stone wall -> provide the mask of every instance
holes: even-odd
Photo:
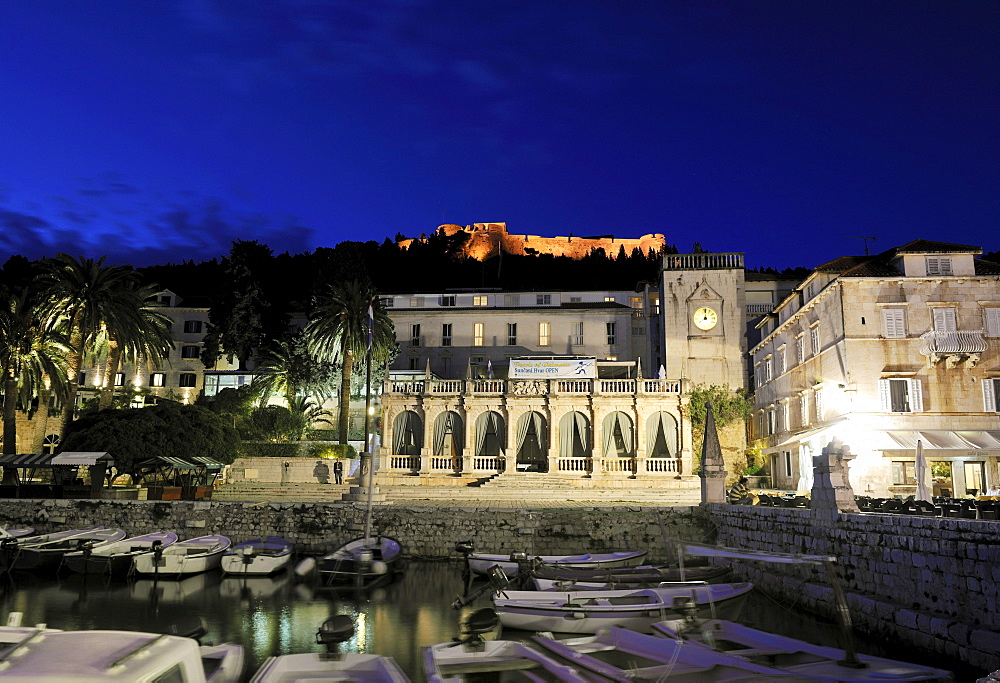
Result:
[[[865,514],[839,514],[832,525],[816,518],[809,509],[711,505],[707,507],[718,530],[718,541],[721,545],[759,550],[836,556],[839,575],[857,632],[881,639],[914,645],[928,654],[944,655],[990,671],[1000,667],[1000,521]],[[736,572],[769,594],[834,620],[832,589],[821,568],[810,565],[747,563],[736,565]]]
[[[543,554],[572,554],[632,549],[649,549],[651,562],[668,559],[657,515],[659,511],[669,539],[711,543],[713,530],[703,507],[645,508],[641,507],[550,509],[535,510],[462,506],[393,505],[373,507],[373,530],[399,539],[410,557],[455,558],[454,543],[470,539],[478,550],[503,553],[521,551]],[[290,539],[300,553],[324,553],[364,533],[366,505],[351,503],[279,503],[257,504],[216,501],[8,500],[4,502],[0,525],[33,526],[41,533],[97,525],[125,529],[131,536],[158,530],[175,530],[183,538],[219,533],[237,540],[263,535],[278,535]]]

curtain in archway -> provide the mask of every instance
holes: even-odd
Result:
[[[394,422],[393,441],[393,453],[399,455],[419,455],[423,437],[421,420],[414,411],[404,411],[397,416]]]
[[[434,455],[444,455],[445,446],[450,438],[452,445],[452,456],[461,457],[463,449],[464,439],[463,425],[461,417],[453,411],[446,411],[437,417],[434,427]]]
[[[632,457],[634,453],[634,444],[632,424],[631,419],[627,414],[617,411],[605,417],[603,421],[603,457]]]
[[[494,411],[490,411],[479,416],[475,424],[476,456],[489,455],[504,455],[506,445],[505,440],[505,427],[503,417]],[[495,450],[499,452],[489,452]]]
[[[569,412],[560,421],[560,428],[559,453],[560,457],[588,457],[590,449],[589,434],[589,422],[584,414],[578,412]]]
[[[519,456],[525,444],[525,440],[529,432],[533,429],[539,448],[544,452],[546,448],[547,441],[545,431],[545,420],[544,416],[537,412],[533,411],[521,416],[518,423],[516,438],[516,452]]]
[[[663,458],[677,457],[678,451],[678,435],[677,420],[670,414],[662,411],[652,414],[647,421],[647,441],[648,457]]]

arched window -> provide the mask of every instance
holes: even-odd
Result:
[[[676,418],[669,413],[660,411],[652,414],[647,421],[647,441],[648,457],[655,458],[678,458],[678,424]]]
[[[423,440],[422,424],[418,415],[412,411],[404,411],[395,418],[393,432],[393,453],[397,455],[419,455]]]
[[[634,439],[634,432],[631,418],[623,412],[617,411],[606,416],[603,421],[602,426],[603,437],[602,441],[603,449],[603,456],[607,458],[620,457],[633,457],[635,452]]]
[[[464,433],[462,417],[454,411],[447,411],[439,414],[435,421],[433,439],[433,454],[438,456],[453,457],[461,457],[463,453]]]
[[[588,418],[582,413],[574,411],[566,414],[561,418],[559,426],[559,453],[560,457],[591,457],[590,432],[590,424]]]
[[[505,455],[505,430],[506,432],[504,417],[495,411],[490,411],[478,416],[475,425],[475,456],[498,456]]]
[[[524,465],[534,471],[547,471],[547,431],[545,417],[540,413],[532,411],[521,416],[518,421],[516,437],[517,441],[517,464]]]
[[[42,448],[42,452],[45,454],[54,454],[58,448],[60,441],[60,436],[57,434],[50,434],[44,437]]]

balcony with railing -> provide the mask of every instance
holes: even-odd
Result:
[[[931,362],[935,364],[945,360],[947,367],[954,367],[963,362],[969,367],[975,367],[986,350],[987,346],[982,330],[968,330],[944,331],[932,330],[921,335],[920,353],[930,358]]]
[[[387,384],[388,393],[410,395],[457,396],[462,394],[527,396],[580,394],[609,395],[680,395],[683,391],[682,380],[652,379],[579,379],[523,380],[484,379],[462,380],[449,379],[393,380]]]

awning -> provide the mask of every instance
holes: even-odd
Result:
[[[1000,449],[1000,430],[972,431],[962,430],[958,431],[940,430],[917,431],[913,430],[886,430],[885,433],[893,443],[887,444],[883,448],[891,450],[897,448],[909,450],[914,450],[919,439],[926,448],[937,450],[995,450]]]
[[[89,466],[99,463],[113,464],[113,458],[106,452],[63,452],[52,457],[52,465]]]
[[[0,465],[7,467],[22,468],[48,467],[52,465],[52,461],[54,457],[52,454],[5,454],[0,456]]]
[[[224,465],[205,456],[190,456],[190,459],[196,463],[204,466],[208,469],[222,469]]]
[[[200,466],[181,458],[169,456],[159,456],[139,463],[139,467],[151,467],[164,466],[188,470],[195,469]]]

